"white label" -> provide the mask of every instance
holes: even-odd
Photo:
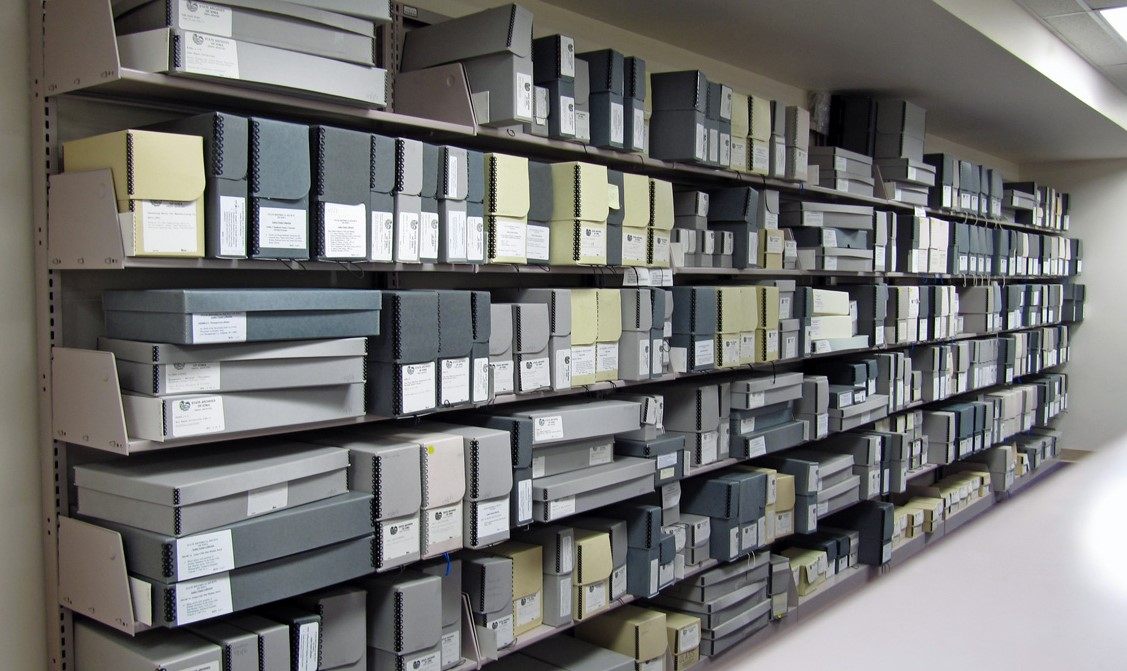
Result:
[[[176,580],[181,582],[208,575],[233,570],[234,564],[232,533],[230,529],[179,539],[175,542],[177,569]]]
[[[516,73],[516,80],[517,108],[515,112],[515,116],[520,119],[531,120],[534,115],[534,93],[532,76],[525,73]]]
[[[881,325],[874,328],[874,344],[879,347],[885,345],[885,336],[884,329]]]
[[[837,231],[833,229],[823,229],[822,234],[822,247],[835,248],[838,246],[837,237]]]
[[[199,363],[173,364],[164,367],[165,377],[165,392],[170,394],[215,391],[220,388],[220,361],[211,363]]]
[[[522,359],[519,365],[520,383],[520,391],[528,391],[551,387],[550,370],[550,359],[545,357],[534,359]]]
[[[448,359],[441,362],[441,394],[440,403],[445,406],[464,403],[470,400],[470,360],[466,358],[458,358],[454,359]]]
[[[663,372],[663,361],[664,341],[661,339],[653,339],[651,345],[651,375],[656,375]]]
[[[418,262],[420,257],[420,214],[416,212],[401,212],[398,217],[396,260],[406,262]]]
[[[622,103],[611,103],[611,109],[610,120],[611,124],[610,131],[610,139],[611,143],[621,145],[624,141],[624,111]]]
[[[650,342],[648,339],[641,342],[638,351],[638,369],[641,375],[648,375],[650,371],[651,354],[650,347]]]
[[[766,455],[766,441],[764,436],[757,436],[747,442],[748,448],[748,458]]]
[[[606,607],[607,603],[607,585],[605,580],[582,587],[584,594],[583,612],[582,615],[586,616],[596,612]]]
[[[195,398],[166,401],[165,407],[171,410],[171,430],[170,435],[174,437],[183,437],[220,432],[224,431],[225,425],[223,406],[223,398],[219,396],[208,396]]]
[[[628,232],[623,232],[622,257],[623,261],[645,262],[647,258],[647,240],[646,236]],[[640,279],[637,285],[644,286]]]
[[[718,449],[719,431],[710,431],[701,435],[701,465],[715,462],[718,458]]]
[[[526,239],[528,226],[523,221],[508,219],[498,217],[493,220],[492,234],[495,247],[495,258],[509,258],[526,259],[527,245]]]
[[[571,515],[575,513],[575,500],[573,496],[570,496],[548,502],[548,515],[550,520],[558,519],[565,516]]]
[[[676,466],[678,453],[674,452],[663,455],[659,455],[656,459],[658,469],[664,469]]]
[[[192,32],[184,32],[182,38],[184,51],[183,70],[190,73],[229,78],[239,78],[239,63],[237,42],[227,38]]]
[[[179,6],[177,27],[183,30],[197,31],[228,38],[232,36],[232,10],[228,8],[192,0],[179,0]]]
[[[220,196],[220,221],[219,240],[221,256],[243,256],[246,252],[246,203],[245,198],[233,196]]]
[[[462,502],[450,506],[430,509],[421,511],[425,521],[425,532],[426,542],[430,547],[455,539],[461,539],[463,528],[463,513]]]
[[[698,647],[700,643],[701,632],[699,623],[694,623],[680,630],[680,652],[690,651]]]
[[[606,257],[606,233],[605,229],[591,226],[583,225],[580,232],[581,237],[580,244],[580,252],[581,258],[588,260],[593,259],[601,259]]]
[[[543,260],[549,259],[550,255],[550,228],[542,226],[528,226],[526,232],[526,255],[528,259]]]
[[[531,520],[532,516],[532,479],[518,481],[518,518],[515,522],[524,524],[526,520]]]
[[[534,442],[538,442],[563,439],[565,435],[563,420],[561,415],[553,415],[555,416],[539,417],[535,420],[534,431]]]
[[[679,482],[674,482],[661,487],[662,508],[671,508],[680,504],[682,490]]]
[[[624,594],[627,588],[627,569],[625,565],[614,570],[611,575],[611,595],[614,596]]]
[[[651,560],[648,573],[649,577],[649,593],[654,596],[658,591],[659,583],[660,579],[659,574],[660,573],[659,560],[656,558]]]
[[[765,403],[765,392],[760,391],[747,394],[747,404],[746,402],[747,409],[757,409],[763,407]]]
[[[215,662],[208,662],[201,665],[193,667],[189,669],[185,669],[185,671],[222,671],[222,668],[219,663]]]
[[[618,342],[612,343],[597,343],[596,348],[596,373],[613,373],[618,370]]]
[[[394,260],[393,251],[394,229],[392,212],[375,212],[371,212],[371,230],[372,246],[370,260],[378,262],[390,262]]]
[[[406,521],[382,521],[380,530],[382,549],[382,559],[384,563],[413,554],[417,554],[420,550],[420,526],[416,517]]]
[[[323,220],[324,256],[328,258],[364,258],[366,253],[365,226],[365,216],[366,208],[363,204],[357,205],[344,205],[332,203],[323,203]]]
[[[768,355],[773,355],[777,356],[779,351],[779,332],[776,330],[770,330],[766,332],[766,351]]]
[[[458,156],[452,153],[447,156],[447,173],[446,198],[451,199],[456,199],[457,197],[460,185],[459,178],[459,169]]]
[[[442,666],[447,666],[447,662],[451,662],[461,659],[461,646],[460,631],[455,631],[448,634],[443,635],[441,641],[441,648],[440,652],[442,661]]]
[[[247,516],[252,517],[284,508],[288,505],[288,486],[286,482],[253,490],[247,492]]]
[[[196,201],[149,201],[143,202],[141,220],[143,251],[149,254],[190,253],[198,253],[197,233],[202,222],[197,221]]]
[[[317,671],[319,665],[320,641],[320,622],[315,622],[298,625],[298,647],[295,671]]]
[[[823,270],[834,271],[838,270],[838,257],[825,256],[823,259]]]
[[[573,346],[572,350],[571,367],[572,377],[588,377],[596,374],[596,349],[594,345],[588,346]]]
[[[423,259],[437,259],[439,255],[439,245],[440,227],[438,214],[435,212],[422,212],[420,220],[420,242],[419,257]]]
[[[743,435],[754,432],[756,423],[756,418],[753,416],[741,420],[739,433]]]
[[[816,424],[817,436],[819,437],[823,437],[828,434],[829,428],[829,414],[821,414],[817,416]]]
[[[440,671],[442,665],[441,660],[441,650],[435,652],[425,653],[413,658],[404,657],[402,667],[411,671]]]
[[[783,358],[789,359],[798,357],[797,344],[798,346],[797,336],[789,335],[785,337],[784,348]]]
[[[754,142],[752,146],[752,171],[757,172],[764,173],[768,172],[770,164],[770,153],[768,144],[761,142]],[[776,217],[776,228],[777,226],[777,215]]]
[[[632,149],[640,151],[645,147],[645,132],[644,109],[633,109],[632,142]]]
[[[420,364],[408,364],[400,366],[401,378],[400,382],[401,404],[401,414],[410,414],[434,408],[436,396],[436,362],[429,362]]]
[[[890,561],[892,556],[892,547],[891,543],[885,543],[882,548],[882,563],[886,563]]]
[[[779,302],[779,311],[782,319],[790,319],[792,312],[792,296],[781,296]]]
[[[591,448],[589,459],[589,466],[594,466],[607,464],[613,462],[613,456],[612,445],[606,444]]]
[[[566,136],[577,136],[577,124],[574,98],[567,96],[560,96],[560,111],[561,115],[560,122],[560,134]]]
[[[817,515],[820,517],[828,514],[829,508],[829,502],[821,502],[817,504]]]
[[[741,334],[741,361],[748,362],[754,361],[756,352],[754,333]]]
[[[710,129],[708,133],[708,161],[714,163],[719,163],[719,133],[718,129]]]
[[[752,523],[741,527],[741,551],[748,551],[754,549],[758,540],[759,535],[757,523]]]
[[[229,576],[225,574],[214,578],[207,578],[178,583],[175,589],[175,602],[177,625],[183,625],[231,613],[233,609]]]
[[[510,503],[507,496],[497,501],[477,503],[475,507],[477,519],[477,532],[479,538],[487,538],[508,531],[510,527]]]
[[[467,219],[467,251],[466,256],[468,261],[473,262],[477,262],[484,261],[485,238],[484,231],[484,221],[482,217],[478,216],[469,216]]]
[[[885,268],[886,264],[886,246],[874,246],[874,265],[876,269],[881,270]]]
[[[490,369],[489,358],[482,358],[474,359],[473,364],[473,396],[472,400],[476,403],[488,400],[489,393]]]
[[[694,151],[694,158],[702,161],[707,158],[708,132],[703,124],[696,124],[696,135]]]
[[[574,554],[573,547],[573,537],[569,535],[562,538],[562,542],[559,554],[559,560],[561,572],[563,574],[571,573],[573,569]],[[567,611],[571,611],[570,606],[568,606]]]
[[[703,340],[694,340],[694,359],[695,367],[699,367],[713,365],[715,361],[715,344],[713,340],[709,339]]]
[[[534,594],[516,599],[515,609],[516,623],[516,627],[522,627],[540,619],[542,611],[541,600],[541,592],[539,590]]]
[[[259,247],[263,249],[289,249],[302,250],[308,248],[308,233],[307,212],[303,210],[280,208],[259,208]]]
[[[567,389],[571,387],[571,349],[565,349],[557,351],[552,372],[556,379],[553,387],[558,390]]]
[[[739,527],[735,527],[730,530],[729,543],[729,557],[734,557],[741,553],[741,546],[740,531]]]
[[[544,477],[546,472],[546,457],[542,456],[534,456],[532,460],[532,475],[533,479],[536,479]]]

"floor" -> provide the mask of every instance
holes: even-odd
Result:
[[[751,651],[737,647],[708,664],[708,671],[733,671],[751,668],[791,668],[797,660],[832,651],[834,670],[909,668],[918,671],[965,669],[1071,669],[1123,671],[1127,652],[1127,527],[1121,511],[1127,506],[1127,442],[1063,468],[828,609]]]

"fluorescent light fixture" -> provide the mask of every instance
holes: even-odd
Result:
[[[1127,41],[1127,7],[1120,7],[1100,10],[1100,14],[1123,40]]]

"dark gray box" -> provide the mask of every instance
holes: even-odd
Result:
[[[303,125],[252,117],[249,121],[249,170],[247,224],[249,256],[253,258],[282,259],[308,259],[310,250],[308,218],[311,178],[308,129]]]

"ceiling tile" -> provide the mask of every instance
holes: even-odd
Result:
[[[1018,3],[1036,16],[1044,18],[1081,12],[1085,9],[1080,6],[1076,0],[1017,0]]]
[[[1127,43],[1112,34],[1096,19],[1089,15],[1081,14],[1047,19],[1047,23],[1088,60],[1097,65],[1106,65],[1127,63]]]
[[[1127,64],[1123,65],[1114,65],[1101,68],[1105,75],[1117,86],[1122,90],[1127,92]]]
[[[1127,6],[1127,0],[1087,0],[1087,4],[1090,8],[1095,10],[1102,9]]]

